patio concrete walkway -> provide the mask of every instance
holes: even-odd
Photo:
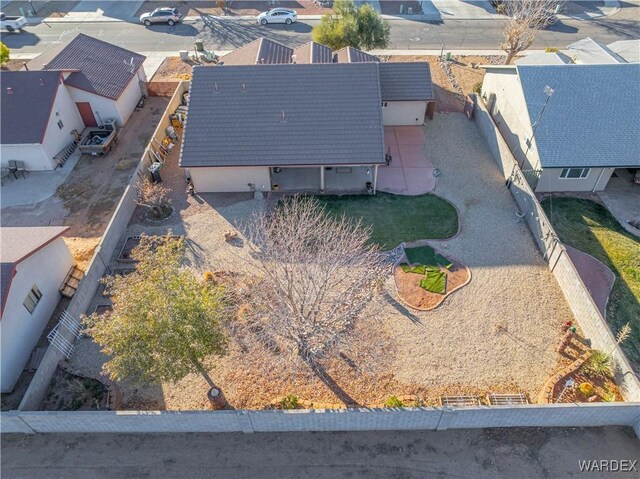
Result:
[[[3,184],[1,188],[0,206],[3,208],[15,206],[31,205],[49,198],[54,195],[58,187],[65,182],[68,176],[73,170],[81,155],[77,149],[68,159],[63,167],[52,171],[40,171],[28,172],[25,178],[19,175],[17,179],[10,176],[3,179]]]
[[[615,280],[615,275],[607,266],[597,259],[590,255],[570,246],[566,245],[567,251],[581,278],[602,315],[606,318],[606,308],[609,296]]]
[[[384,131],[385,139],[385,150],[391,154],[392,160],[391,165],[378,168],[378,174],[377,189],[384,192],[403,195],[418,195],[427,193],[435,189],[436,181],[433,164],[426,159],[425,152],[426,135],[422,126],[400,126],[398,127],[385,127]]]
[[[640,237],[640,229],[631,226],[630,221],[640,221],[640,185],[633,184],[633,176],[625,169],[615,169],[616,177],[611,177],[604,191],[598,192],[598,195],[606,207],[611,213],[625,229],[636,236]]]

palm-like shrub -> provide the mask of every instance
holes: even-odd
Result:
[[[585,363],[583,367],[584,371],[591,376],[604,379],[611,378],[614,372],[612,360],[610,356],[602,351],[596,350]]]

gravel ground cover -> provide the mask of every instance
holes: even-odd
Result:
[[[516,222],[516,208],[475,124],[461,114],[438,115],[427,127],[427,156],[443,173],[438,182],[437,193],[456,206],[460,214],[461,232],[452,239],[427,241],[445,256],[457,259],[472,270],[473,280],[432,311],[413,313],[396,301],[393,275],[390,267],[386,294],[367,311],[368,320],[358,331],[358,345],[345,358],[333,357],[325,363],[328,373],[357,403],[366,406],[381,406],[390,395],[417,395],[428,405],[437,405],[439,395],[447,395],[525,392],[534,400],[545,381],[563,359],[554,352],[561,338],[561,325],[573,317],[553,277],[538,252],[526,226]],[[190,265],[200,271],[222,269],[246,272],[246,245],[225,243],[223,233],[257,209],[270,206],[268,202],[252,200],[248,195],[220,195],[186,196],[182,171],[168,163],[162,171],[163,178],[172,191],[176,213],[164,223],[152,226],[137,215],[129,226],[128,235],[141,233],[160,234],[169,230],[187,237]],[[234,408],[265,408],[288,394],[296,394],[305,405],[317,407],[339,407],[340,403],[334,394],[304,368],[282,368],[264,355],[232,345],[228,356],[208,366],[212,376]],[[177,383],[149,385],[143,388],[124,382],[120,384],[125,408],[184,410],[205,408],[207,385],[200,376],[190,375]],[[95,374],[105,360],[96,344],[85,338],[76,344],[77,353],[71,361],[76,373]],[[398,258],[399,249],[386,253],[391,261]]]

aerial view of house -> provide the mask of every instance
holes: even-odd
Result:
[[[2,1],[0,16],[0,473],[1,477],[315,478],[466,477],[493,478],[638,477],[640,456],[640,1],[465,0],[131,1]]]

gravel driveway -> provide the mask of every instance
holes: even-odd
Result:
[[[534,398],[552,370],[556,367],[558,358],[555,349],[560,339],[560,326],[573,316],[552,274],[541,257],[525,224],[516,222],[516,207],[475,124],[460,114],[441,114],[427,124],[427,158],[442,172],[434,192],[452,202],[460,213],[461,232],[455,239],[431,242],[438,248],[465,263],[472,271],[471,283],[447,298],[440,307],[430,312],[416,313],[412,321],[390,306],[385,320],[397,340],[394,370],[398,379],[404,382],[431,385],[452,392],[462,392],[467,389],[489,390],[493,388],[526,391]]]

